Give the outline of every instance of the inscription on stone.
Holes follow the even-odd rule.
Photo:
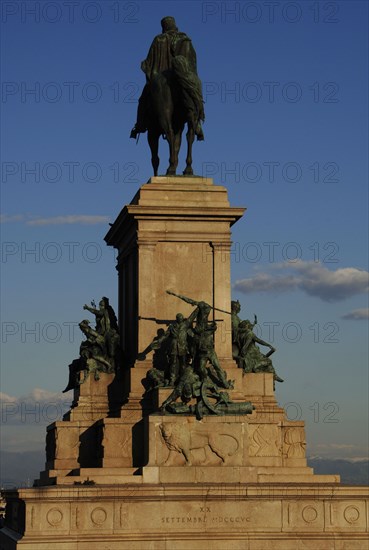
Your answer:
[[[250,521],[250,518],[245,516],[222,516],[216,515],[218,516],[165,516],[161,517],[161,523],[164,524],[224,524],[244,524]]]
[[[200,508],[200,512],[207,513],[205,512],[210,512],[210,510],[211,512],[210,507],[206,506],[201,506]]]

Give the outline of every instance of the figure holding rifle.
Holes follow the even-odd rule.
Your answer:
[[[215,321],[209,322],[209,315],[212,309],[220,311],[229,314],[229,312],[211,306],[207,303],[203,301],[197,301],[182,295],[177,294],[171,291],[167,290],[168,294],[173,295],[196,307],[194,314],[196,311],[196,324],[193,330],[194,339],[193,362],[196,370],[200,376],[201,380],[205,380],[208,374],[206,366],[208,362],[212,365],[220,383],[225,388],[231,388],[232,384],[227,378],[226,372],[221,368],[214,346],[214,334],[217,326]]]

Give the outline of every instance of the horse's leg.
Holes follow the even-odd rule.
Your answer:
[[[193,175],[192,162],[192,147],[194,140],[195,135],[194,128],[193,124],[188,123],[188,130],[186,135],[187,141],[187,148],[186,167],[183,173],[185,175]]]
[[[181,145],[182,137],[182,133],[183,129],[178,129],[174,134],[174,143],[173,148],[174,146],[174,161],[175,171],[176,171],[178,164],[179,153]]]
[[[166,173],[168,175],[175,175],[178,162],[178,155],[176,155],[175,138],[175,132],[172,125],[173,115],[173,104],[169,86],[167,86],[163,91],[163,97],[166,102],[166,107],[163,108],[159,115],[158,121],[159,123],[158,125],[161,129],[168,143],[169,147],[169,166]]]
[[[158,176],[158,169],[160,160],[158,156],[159,134],[159,133],[151,129],[149,130],[148,131],[148,141],[151,152],[151,161],[154,172],[154,176]]]
[[[165,130],[165,135],[168,142],[169,148],[169,166],[166,173],[168,175],[175,175],[178,164],[178,155],[181,137],[173,128],[171,124],[172,117],[172,113],[168,111],[165,118],[163,116],[162,122],[162,126]]]
[[[168,142],[169,146],[169,166],[167,170],[166,175],[174,175],[176,174],[176,170],[178,163],[178,157],[176,160],[175,149],[175,135],[173,130],[170,126],[167,131],[166,134],[166,138]]]

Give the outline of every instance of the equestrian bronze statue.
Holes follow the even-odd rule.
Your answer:
[[[205,120],[201,82],[197,73],[196,53],[190,39],[185,33],[179,32],[173,17],[166,17],[161,20],[162,33],[156,36],[153,41],[146,59],[142,62],[141,67],[146,76],[146,83],[139,101],[136,124],[132,130],[130,137],[135,139],[139,134],[148,131],[148,141],[151,151],[151,160],[155,176],[158,175],[159,160],[158,149],[160,136],[167,140],[169,145],[169,165],[166,174],[175,176],[178,164],[178,157],[184,127],[187,123],[187,147],[186,166],[183,175],[193,175],[192,162],[192,147],[195,135],[199,141],[205,139],[200,122]]]

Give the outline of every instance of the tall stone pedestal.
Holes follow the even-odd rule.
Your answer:
[[[131,204],[124,207],[105,238],[107,244],[118,248],[119,298],[119,315],[123,345],[127,361],[134,365],[138,352],[142,352],[152,340],[159,328],[166,328],[165,322],[174,319],[177,312],[189,315],[193,309],[190,305],[167,294],[165,290],[171,290],[198,300],[202,300],[219,309],[230,311],[231,292],[229,255],[231,243],[230,227],[241,217],[245,209],[230,207],[226,188],[214,184],[211,178],[191,177],[154,177],[139,189]],[[217,353],[221,360],[232,361],[231,346],[231,324],[229,315],[216,310],[215,317],[219,323],[216,339]]]
[[[102,374],[98,382],[90,376],[76,391],[71,411],[64,418],[48,427],[46,466],[34,488],[7,491],[6,527],[0,531],[0,550],[103,550],[199,550],[210,546],[215,550],[368,550],[369,495],[366,487],[342,487],[336,475],[316,475],[306,464],[304,422],[289,421],[275,399],[272,373],[244,374],[232,360],[230,315],[214,309],[214,318],[218,325],[215,348],[221,364],[235,384],[229,395],[234,407],[250,400],[255,408],[251,414],[204,416],[201,421],[190,415],[163,414],[159,408],[174,388],[159,388],[146,393],[142,381],[152,364],[152,354],[146,349],[159,328],[165,328],[178,312],[189,315],[191,306],[166,293],[167,289],[204,301],[221,310],[230,311],[230,227],[242,214],[245,209],[229,207],[226,188],[214,185],[211,179],[159,177],[142,186],[130,205],[124,208],[106,236],[107,243],[118,248],[119,314],[126,363],[117,375]]]

